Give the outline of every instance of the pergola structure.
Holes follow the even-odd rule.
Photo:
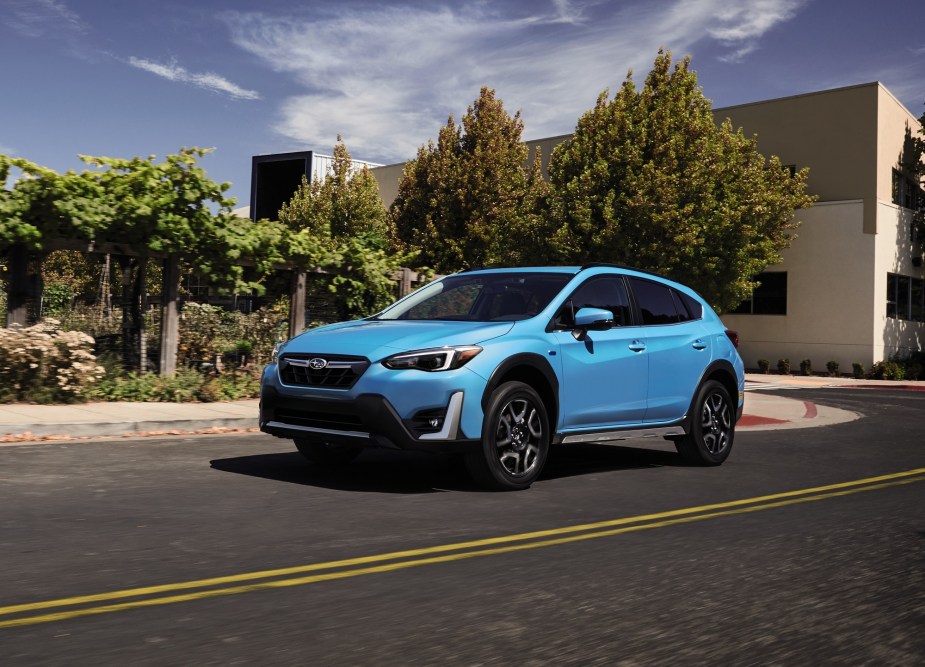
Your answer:
[[[91,254],[109,254],[118,257],[123,274],[123,331],[136,328],[130,325],[132,309],[141,309],[141,295],[131,293],[132,271],[138,270],[134,285],[143,285],[145,260],[152,259],[163,261],[163,280],[161,294],[160,352],[158,370],[161,375],[172,375],[176,370],[178,347],[180,262],[182,258],[179,254],[161,255],[149,252],[143,255],[127,245],[116,243],[83,242],[74,240],[54,239],[45,244],[45,253],[57,250],[71,250]],[[43,289],[40,264],[33,253],[23,246],[13,246],[8,252],[8,290],[6,327],[16,324],[26,326],[28,317],[27,306],[30,297],[40,298]],[[282,265],[277,269],[291,272],[289,298],[288,337],[293,337],[304,330],[308,273],[327,273],[318,267],[310,271]],[[400,297],[411,292],[413,283],[422,277],[416,272],[404,267],[394,274]],[[144,359],[145,353],[142,349],[140,358]],[[30,261],[34,269],[30,274]]]

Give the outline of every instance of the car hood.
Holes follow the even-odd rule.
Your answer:
[[[282,353],[309,353],[354,355],[367,357],[373,362],[399,352],[454,345],[473,345],[503,335],[512,329],[514,322],[483,323],[434,321],[361,320],[325,326],[305,332],[286,343]]]

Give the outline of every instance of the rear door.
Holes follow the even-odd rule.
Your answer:
[[[644,419],[646,423],[672,422],[682,418],[686,414],[703,372],[711,361],[711,341],[702,322],[702,312],[688,305],[687,300],[693,300],[661,282],[635,277],[628,278],[643,326],[641,333],[646,338],[649,363],[647,407]]]

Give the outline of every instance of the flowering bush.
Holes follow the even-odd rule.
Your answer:
[[[88,388],[101,379],[105,371],[98,363],[92,351],[94,343],[93,337],[81,332],[61,330],[59,320],[47,319],[38,324],[26,328],[16,325],[0,330],[0,402],[26,401],[45,402],[71,402],[83,399]]]

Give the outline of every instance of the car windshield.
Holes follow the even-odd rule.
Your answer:
[[[460,274],[451,276],[423,287],[409,297],[384,310],[373,319],[383,320],[442,320],[478,322],[523,320],[533,317],[546,307],[553,298],[573,276],[567,273],[507,272],[501,273]]]

